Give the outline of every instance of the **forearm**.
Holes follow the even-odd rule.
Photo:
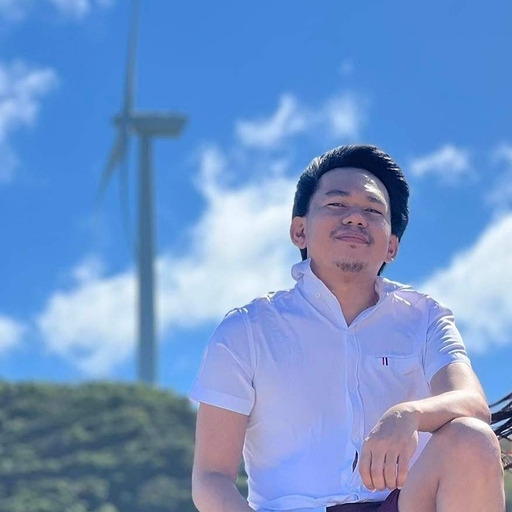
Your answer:
[[[397,409],[397,413],[411,413],[416,417],[419,431],[429,432],[433,432],[445,424],[454,419],[460,417],[475,417],[487,423],[490,423],[490,413],[486,401],[480,393],[474,391],[460,390],[456,390],[443,393],[424,399],[398,404]]]
[[[200,512],[254,512],[245,499],[240,493],[232,479],[223,474],[211,472],[211,473],[194,474],[193,478],[192,493],[194,504]]]

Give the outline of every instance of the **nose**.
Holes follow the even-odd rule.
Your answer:
[[[359,208],[349,208],[346,212],[345,216],[343,217],[342,222],[345,225],[354,225],[362,227],[367,227],[367,221],[365,217]]]

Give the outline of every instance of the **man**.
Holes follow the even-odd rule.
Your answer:
[[[489,411],[481,386],[473,372],[451,312],[426,295],[380,277],[381,270],[396,257],[400,240],[408,221],[408,186],[398,165],[385,153],[375,146],[341,146],[313,160],[298,181],[290,233],[292,242],[300,249],[303,261],[291,269],[297,283],[294,289],[270,294],[228,314],[210,340],[198,378],[189,396],[199,402],[193,480],[193,499],[200,512],[292,511],[297,512],[397,512],[504,512],[504,497],[499,444],[489,425]],[[247,502],[236,489],[235,482],[243,451],[250,493]]]

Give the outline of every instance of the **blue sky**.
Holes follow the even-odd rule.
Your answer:
[[[300,256],[287,237],[295,181],[303,168],[316,155],[341,143],[377,143],[403,167],[411,186],[411,219],[396,261],[385,271],[388,278],[412,284],[453,308],[476,370],[491,401],[511,391],[512,331],[512,100],[512,60],[511,3],[437,0],[428,3],[335,1],[225,2],[144,0],[141,9],[136,107],[181,112],[190,118],[180,139],[158,141],[155,146],[159,319],[159,383],[185,394],[197,370],[204,344],[225,312],[265,292],[292,285],[289,268]],[[0,205],[2,241],[0,258],[0,378],[70,382],[105,378],[131,382],[135,377],[135,288],[133,252],[123,230],[118,178],[111,182],[98,213],[94,200],[115,132],[110,120],[121,108],[130,2],[118,0],[0,0]],[[135,211],[136,147],[132,144],[130,206]]]

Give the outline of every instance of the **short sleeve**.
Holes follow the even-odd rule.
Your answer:
[[[429,312],[429,320],[427,330],[427,339],[425,353],[425,371],[428,382],[443,367],[453,362],[461,362],[471,365],[467,352],[460,333],[456,326],[452,311],[433,300],[428,297],[427,304]]]
[[[205,350],[199,372],[189,394],[189,398],[195,401],[205,403],[247,415],[251,412],[255,399],[255,391],[253,386],[254,364],[252,341],[245,309],[237,309],[229,313],[214,332],[207,345]]]

